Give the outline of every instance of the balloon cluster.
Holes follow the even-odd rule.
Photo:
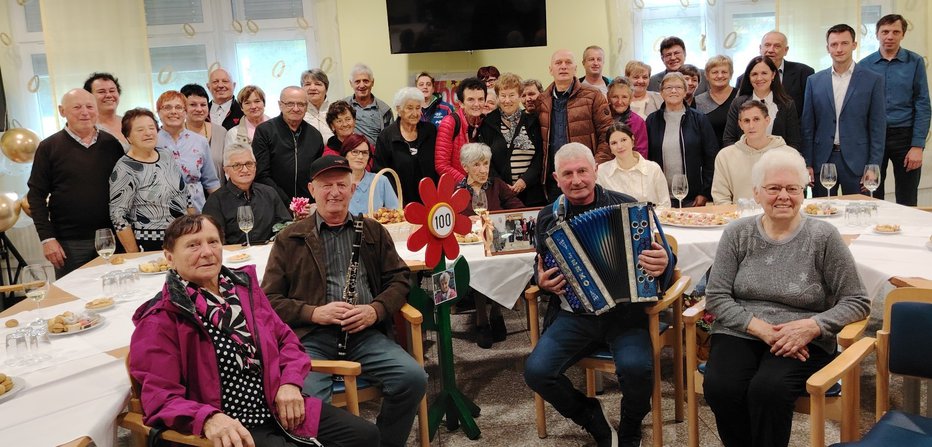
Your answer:
[[[28,129],[22,128],[12,128],[3,133],[0,137],[0,149],[10,161],[22,164],[29,163],[33,161],[40,139],[36,133]],[[21,199],[14,193],[0,194],[0,232],[4,232],[11,228],[17,221],[25,200]]]

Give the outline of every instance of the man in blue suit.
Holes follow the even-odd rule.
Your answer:
[[[810,171],[810,176],[815,175],[814,196],[824,196],[828,193],[818,180],[821,164],[834,162],[838,175],[838,183],[843,194],[856,194],[862,192],[862,180],[865,165],[882,163],[886,130],[884,78],[874,72],[854,63],[852,55],[857,46],[854,29],[845,24],[832,26],[826,33],[827,50],[833,60],[832,67],[815,73],[807,81],[801,122],[802,134],[802,154]]]

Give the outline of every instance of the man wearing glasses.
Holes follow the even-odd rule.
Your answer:
[[[249,241],[268,241],[273,235],[273,226],[292,220],[290,212],[280,199],[275,189],[268,185],[254,182],[256,177],[256,161],[252,150],[247,144],[235,143],[224,151],[223,169],[229,180],[218,190],[209,196],[202,212],[210,215],[222,226],[226,244],[240,244],[246,241],[246,234],[239,229],[236,210],[241,206],[251,206],[254,218],[254,226],[249,233]]]
[[[323,140],[320,132],[304,120],[307,107],[307,95],[301,88],[296,86],[289,86],[282,90],[278,104],[281,111],[280,115],[268,120],[257,126],[252,144],[256,162],[255,181],[274,187],[283,203],[287,204],[295,197],[311,198],[307,186],[310,180],[309,173],[310,165],[322,155],[324,146]]]
[[[666,74],[672,72],[678,72],[685,63],[686,57],[685,44],[683,40],[675,36],[671,36],[662,40],[660,46],[660,54],[666,69],[651,76],[648,86],[648,91],[660,92],[661,82]],[[707,91],[708,87],[705,77],[705,71],[699,68],[699,83],[693,95],[696,96]]]

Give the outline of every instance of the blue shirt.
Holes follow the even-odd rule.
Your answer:
[[[168,152],[181,170],[186,185],[190,205],[200,213],[206,201],[205,191],[213,190],[221,186],[211,156],[208,140],[202,136],[184,128],[176,141],[167,131],[161,129],[158,133],[157,148]]]
[[[885,80],[887,127],[912,127],[911,147],[924,147],[926,136],[929,130],[932,113],[926,72],[923,58],[914,52],[900,48],[893,60],[885,60],[878,51],[867,56],[859,62],[865,67],[883,76]]]
[[[356,190],[351,199],[349,206],[349,211],[354,217],[360,213],[369,214],[368,203],[369,193],[372,183],[376,176],[370,172],[366,172],[357,186]],[[398,199],[387,178],[382,178],[377,184],[373,204],[373,212],[383,207],[388,208],[397,209],[398,205]]]

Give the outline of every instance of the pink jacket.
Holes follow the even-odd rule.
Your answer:
[[[645,120],[635,113],[633,112],[629,114],[628,119],[626,124],[631,128],[634,135],[635,143],[635,150],[645,159],[647,159],[648,151],[648,138]]]
[[[438,177],[448,173],[452,175],[457,183],[466,178],[466,173],[460,161],[460,150],[463,145],[469,142],[468,133],[468,123],[461,107],[453,113],[459,117],[460,125],[459,133],[453,136],[456,125],[453,114],[448,115],[443,118],[438,126],[437,135],[435,146],[435,166]]]
[[[205,420],[221,410],[221,391],[216,352],[210,336],[195,315],[194,308],[181,283],[169,275],[162,293],[138,308],[132,319],[136,327],[131,340],[129,362],[130,375],[141,385],[140,399],[144,412],[144,422],[149,425],[162,425],[178,431],[202,436]],[[263,369],[263,380],[266,402],[273,415],[278,416],[274,399],[281,385],[290,383],[302,388],[311,366],[310,360],[296,336],[271,308],[257,280],[254,264],[234,270],[223,269],[235,280],[236,295],[240,298],[248,327],[257,343]],[[305,421],[292,434],[303,437],[312,437],[317,435],[322,402],[318,399],[305,396]]]

